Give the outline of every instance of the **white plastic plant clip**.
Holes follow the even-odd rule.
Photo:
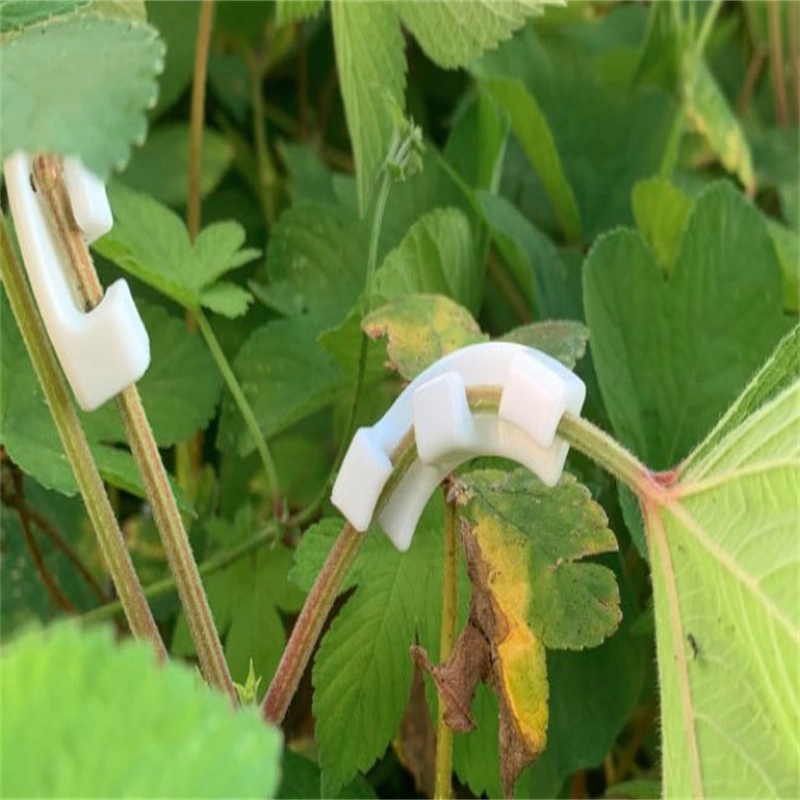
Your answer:
[[[431,494],[449,472],[471,458],[484,455],[502,456],[529,468],[548,486],[555,486],[560,480],[569,446],[555,434],[564,412],[579,414],[585,398],[585,384],[556,360],[534,349],[514,343],[492,342],[465,347],[436,362],[408,385],[381,420],[369,428],[360,428],[345,456],[330,499],[356,529],[363,532],[370,526],[378,500],[392,471],[390,457],[405,435],[413,429],[418,456],[387,500],[377,520],[400,552],[408,550],[419,518]],[[498,414],[470,412],[466,394],[468,387],[495,386],[503,389]]]
[[[36,300],[49,336],[79,405],[85,410],[94,410],[144,374],[150,362],[149,338],[125,280],[120,279],[109,287],[99,305],[87,313],[82,309],[70,277],[70,269],[48,223],[42,202],[32,187],[30,157],[19,151],[4,161],[4,173],[10,206],[23,259]],[[111,230],[113,221],[103,182],[83,167],[78,159],[67,158],[64,162],[65,185],[75,220],[89,243]]]

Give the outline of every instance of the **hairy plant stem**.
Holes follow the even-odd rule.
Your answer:
[[[235,547],[217,553],[198,565],[199,574],[204,577],[214,574],[264,546],[274,543],[284,532],[301,529],[313,518],[314,514],[309,507],[290,519],[283,525],[277,520],[272,520],[252,536]],[[81,619],[87,623],[112,617],[121,611],[121,607],[118,601],[112,601],[85,613]],[[171,576],[155,582],[144,588],[146,598],[151,599],[168,594],[176,589],[176,580]]]
[[[458,611],[457,580],[457,565],[456,504],[448,496],[445,489],[444,563],[443,580],[442,614],[439,663],[445,663],[450,656],[454,646]],[[435,784],[434,797],[438,800],[448,800],[452,793],[452,732],[445,722],[445,705],[441,698],[438,705],[435,768]]]
[[[10,305],[36,373],[99,543],[101,551],[132,632],[136,637],[149,641],[160,661],[167,658],[166,649],[142,590],[118,523],[108,498],[64,379],[9,236],[4,217],[0,214],[0,273]]]
[[[282,518],[282,499],[276,466],[273,457],[250,404],[207,318],[202,309],[197,309],[192,312],[202,335],[206,342],[230,392],[254,441],[266,473],[272,495],[274,512],[277,517]]]
[[[338,593],[366,535],[357,531],[348,523],[343,528],[336,540],[331,551],[308,596],[294,627],[276,672],[262,703],[261,710],[263,717],[273,725],[280,725],[284,717]]]
[[[189,165],[187,211],[187,227],[191,241],[195,240],[200,231],[201,219],[201,174],[202,142],[205,113],[205,104],[208,60],[213,14],[214,0],[202,0],[200,10],[195,52],[195,59],[190,111]]]
[[[788,109],[786,89],[784,79],[784,65],[782,36],[780,14],[781,16],[781,4],[776,0],[768,0],[768,33],[770,69],[773,85],[773,95],[777,126],[783,128],[788,125]]]
[[[262,704],[262,715],[273,724],[280,724],[316,645],[319,635],[347,574],[367,534],[359,534],[349,524],[345,524],[324,564],[296,622],[272,682]],[[650,470],[611,437],[588,421],[566,412],[558,426],[558,435],[627,485],[642,498],[659,498],[663,492]],[[375,517],[416,457],[416,446],[412,429],[403,438],[390,459],[395,468],[377,503]],[[467,389],[469,408],[475,413],[492,413],[498,410],[502,391],[500,387],[484,386]]]
[[[237,698],[218,635],[179,510],[172,493],[156,443],[135,384],[131,384],[118,395],[117,402],[136,464],[142,476],[146,492],[170,567],[173,572],[203,673],[210,684],[224,692],[236,703]],[[58,239],[75,271],[79,290],[83,296],[87,309],[95,307],[102,299],[103,291],[82,233],[75,223],[64,185],[60,159],[53,156],[38,156],[34,161],[34,177]]]

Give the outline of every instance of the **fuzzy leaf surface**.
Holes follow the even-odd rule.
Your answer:
[[[325,796],[333,796],[360,772],[366,772],[383,753],[395,734],[408,701],[413,671],[409,650],[419,631],[421,643],[432,651],[438,645],[441,591],[443,505],[440,497],[435,497],[423,516],[409,552],[399,554],[377,528],[369,533],[347,579],[358,587],[332,623],[319,648],[313,670],[314,695],[313,704]]]
[[[395,10],[389,3],[366,0],[332,0],[330,5],[337,66],[346,117],[356,164],[358,203],[362,216],[366,213],[375,184],[383,163],[388,154],[393,130],[392,107],[405,108],[406,65],[403,38]]]
[[[698,200],[688,221],[676,262],[666,282],[654,257],[638,233],[618,230],[600,238],[586,259],[584,270],[584,291],[587,319],[592,335],[592,351],[602,394],[617,436],[655,469],[670,468],[697,444],[739,392],[755,369],[766,359],[787,327],[782,311],[782,278],[775,250],[761,215],[727,183],[713,185]]]
[[[616,549],[616,541],[601,507],[593,502],[588,491],[567,474],[555,489],[547,489],[524,469],[507,473],[489,469],[462,476],[461,514],[466,525],[462,530],[470,577],[473,585],[471,624],[477,625],[489,644],[493,686],[499,702],[500,770],[504,791],[509,796],[522,769],[537,760],[545,748],[549,715],[546,648],[573,650],[596,646],[616,630],[620,620],[619,593],[614,574],[602,565],[578,563],[584,557]]]
[[[146,129],[146,111],[155,101],[157,94],[156,78],[163,67],[164,47],[154,28],[137,22],[77,14],[26,27],[22,31],[4,34],[2,67],[0,73],[3,90],[0,105],[0,157],[4,158],[19,149],[27,152],[48,151],[65,155],[78,155],[89,169],[105,179],[113,169],[122,169],[129,159],[131,146],[144,140]]]
[[[82,797],[134,796],[139,797],[273,797],[279,781],[281,733],[263,722],[255,709],[233,710],[225,697],[204,687],[194,671],[174,663],[157,665],[149,646],[129,641],[116,647],[110,629],[86,630],[64,623],[44,631],[31,631],[2,649],[0,692],[3,710],[0,734],[4,756],[3,790],[11,796]],[[169,769],[164,769],[164,753],[169,753]]]
[[[663,730],[664,794],[669,795],[792,797],[800,791],[800,716],[800,558],[797,547],[798,488],[800,484],[800,397],[798,334],[795,329],[710,436],[682,465],[678,481],[663,492],[641,497],[652,567]],[[748,734],[755,729],[773,731],[769,737]]]
[[[432,61],[445,68],[455,68],[465,66],[488,49],[492,49],[524,25],[527,19],[541,11],[542,0],[465,0],[456,4],[445,0],[430,0],[423,4],[410,0],[400,0],[395,4],[400,18]]]

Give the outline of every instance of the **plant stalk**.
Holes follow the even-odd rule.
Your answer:
[[[213,331],[210,323],[202,309],[192,311],[198,327],[208,346],[216,363],[254,441],[266,473],[272,494],[274,511],[277,517],[282,518],[282,499],[276,465],[266,440],[253,411],[233,370]]]
[[[444,537],[444,560],[442,614],[439,663],[445,663],[451,655],[454,645],[458,610],[457,581],[457,563],[456,508],[455,503],[446,497]],[[440,698],[438,705],[435,768],[435,784],[434,797],[438,800],[448,800],[452,794],[452,732],[445,722],[445,705]]]
[[[269,722],[277,726],[281,723],[292,699],[344,580],[367,534],[359,533],[347,522],[336,540],[306,600],[294,627],[275,674],[262,703],[261,710],[263,717]]]
[[[203,673],[211,684],[228,695],[235,705],[237,697],[182,519],[167,479],[167,475],[135,384],[131,384],[118,395],[117,403],[124,422],[132,453],[142,476],[146,492],[169,564],[174,575]],[[65,190],[60,160],[53,156],[38,156],[34,163],[34,175],[58,239],[75,270],[79,289],[88,308],[93,308],[102,300],[103,291],[86,243],[72,216],[71,206]]]
[[[134,636],[150,642],[159,661],[167,660],[167,652],[135,571],[121,531],[80,423],[68,389],[10,239],[4,217],[0,214],[0,238],[1,246],[0,273],[11,307],[32,362],[83,500],[128,623]]]
[[[190,116],[189,164],[187,212],[187,225],[190,239],[193,243],[200,231],[201,221],[201,181],[202,141],[204,124],[208,58],[213,15],[213,0],[202,0],[200,10],[195,52],[195,57]]]
[[[769,0],[768,7],[768,33],[770,72],[772,77],[776,122],[778,127],[785,128],[788,124],[788,106],[784,74],[784,67],[783,46],[780,15],[781,15],[781,4],[776,0]]]

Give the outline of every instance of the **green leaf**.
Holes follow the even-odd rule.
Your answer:
[[[313,328],[302,319],[274,321],[257,329],[241,348],[233,364],[233,368],[264,435],[268,438],[332,403],[334,390],[339,380],[338,370],[318,343]],[[256,445],[231,397],[226,394],[223,404],[218,443],[223,447],[232,448],[243,457],[254,451]]]
[[[706,434],[785,331],[780,267],[762,216],[727,183],[712,186],[699,198],[687,224],[676,262],[667,282],[651,251],[636,232],[617,231],[601,238],[587,257],[584,269],[585,305],[599,385],[617,436],[656,470],[673,466]]]
[[[285,800],[306,800],[310,798],[322,797],[321,782],[321,773],[317,764],[287,748],[283,755],[282,770],[282,781],[276,797]],[[364,778],[359,776],[341,790],[333,799],[341,798],[349,800],[371,800],[377,797],[369,782]]]
[[[500,41],[506,39],[532,16],[541,12],[542,0],[466,0],[455,4],[446,0],[430,0],[424,4],[411,0],[399,0],[395,4],[400,18],[432,61],[445,68],[453,68],[465,66],[488,49],[496,47]]]
[[[637,184],[634,188],[632,200],[634,217],[639,231],[652,250],[659,264],[666,273],[670,271],[676,259],[688,218],[694,206],[692,199],[668,181],[660,178],[650,178]]]
[[[4,0],[0,5],[0,33],[18,29],[62,15],[71,13],[87,3],[87,0]]]
[[[0,693],[3,711],[0,733],[4,757],[3,790],[11,796],[153,797],[273,797],[278,785],[281,745],[280,732],[264,723],[256,709],[234,710],[226,698],[202,685],[194,671],[178,664],[157,664],[148,645],[130,641],[116,647],[110,629],[86,630],[72,624],[31,632],[3,648],[0,659]]]
[[[740,124],[711,72],[704,61],[700,60],[696,66],[693,77],[693,83],[688,88],[686,100],[686,113],[695,130],[703,136],[726,169],[737,176],[747,191],[752,193],[755,189],[755,179],[749,145]]]
[[[484,91],[480,90],[455,122],[448,138],[444,153],[446,160],[469,186],[476,189],[496,190],[502,168],[508,133],[508,126],[493,99]],[[476,149],[476,142],[480,142],[480,147]]]
[[[164,48],[153,27],[119,19],[76,16],[28,27],[19,33],[5,35],[0,79],[3,89],[0,105],[0,156],[4,158],[17,150],[30,152],[43,151],[80,156],[87,167],[105,179],[113,168],[120,169],[128,162],[131,144],[143,142],[146,129],[145,111],[154,103],[157,93],[156,77],[163,66]]]
[[[212,610],[220,634],[225,637],[225,654],[233,679],[241,684],[246,681],[252,664],[255,676],[259,679],[258,698],[262,698],[275,671],[286,643],[286,633],[281,612],[297,612],[303,604],[303,594],[287,581],[287,573],[292,560],[292,551],[281,545],[271,548],[262,548],[254,555],[240,559],[226,569],[211,576],[206,583]],[[173,649],[183,656],[195,654],[185,615],[180,614],[174,636]],[[254,522],[251,515],[246,518],[249,535],[254,535]],[[237,518],[237,525],[243,521]]]
[[[470,67],[473,73],[483,79],[503,78],[520,81],[535,100],[549,127],[564,173],[580,212],[582,240],[587,243],[611,227],[632,222],[630,205],[631,191],[637,181],[657,173],[675,111],[675,102],[665,91],[650,88],[622,89],[603,80],[590,45],[593,30],[601,26],[573,21],[571,25],[585,34],[571,41],[565,36],[548,34],[547,26],[530,26]],[[507,154],[501,192],[514,201],[537,227],[549,233],[561,231],[563,227],[554,215],[543,177],[530,167],[530,159],[513,140]]]
[[[136,190],[147,194],[164,205],[183,206],[187,203],[189,180],[189,124],[173,123],[158,127],[150,133],[143,147],[135,152],[131,161],[124,173],[125,184]],[[202,136],[202,147],[200,167],[200,193],[203,198],[215,189],[231,165],[233,158],[233,148],[227,139],[212,129],[204,129]]]
[[[308,315],[308,323],[322,329],[341,323],[364,288],[368,243],[364,227],[346,210],[326,204],[305,203],[292,207],[282,214],[270,238],[267,253],[268,284],[253,287],[259,300],[286,316],[294,317]]]
[[[389,3],[378,3],[361,0],[331,0],[331,13],[338,73],[356,166],[359,208],[362,216],[366,213],[377,178],[389,150],[393,127],[392,107],[404,108],[405,70],[404,43],[395,10]]]
[[[528,324],[517,328],[504,335],[500,340],[515,342],[540,350],[555,358],[570,369],[583,357],[589,336],[589,332],[585,325],[579,322],[571,321],[548,321]]]
[[[388,254],[376,273],[375,292],[388,302],[412,294],[436,294],[446,296],[476,313],[481,299],[483,278],[481,266],[473,240],[469,221],[463,212],[455,208],[443,208],[430,212],[422,217],[411,227],[400,245]]]
[[[798,338],[796,330],[750,385],[719,428],[682,466],[678,480],[664,492],[641,497],[649,544],[655,607],[662,722],[664,796],[796,796],[800,790],[800,727],[797,680],[800,646],[800,563],[797,546],[797,488],[800,483],[800,383],[797,378]],[[771,731],[768,737],[747,735],[748,730]],[[791,358],[793,379],[787,382],[786,365]]]
[[[214,412],[219,395],[221,381],[205,348],[195,335],[190,334],[182,322],[170,317],[161,309],[146,306],[140,302],[139,307],[151,339],[151,366],[140,384],[143,402],[152,420],[157,442],[164,446],[183,439],[206,424]],[[3,291],[0,295],[0,321],[3,345],[0,351],[0,440],[13,461],[45,487],[69,495],[77,494],[78,489],[55,426]],[[127,451],[107,446],[101,442],[125,442],[124,429],[115,404],[109,403],[96,411],[79,415],[101,474],[107,482],[140,497],[144,497],[144,487],[132,457]],[[184,510],[192,508],[182,492],[178,492],[178,500]]]
[[[549,713],[549,692],[545,648],[576,650],[596,646],[615,631],[621,619],[619,593],[613,572],[598,564],[577,563],[584,557],[617,549],[616,541],[601,507],[592,501],[589,491],[567,474],[555,489],[547,489],[525,469],[507,473],[494,470],[474,471],[459,478],[462,532],[473,589],[470,622],[488,642],[488,667],[491,672],[490,684],[498,696],[500,713],[499,744],[501,781],[506,795],[510,795],[521,770],[540,756],[546,744]]]
[[[177,102],[190,84],[193,76],[196,41],[196,32],[199,22],[200,4],[196,3],[188,4],[158,0],[146,0],[147,14],[150,24],[157,28],[166,45],[166,52],[163,71],[159,78],[159,93],[157,102],[151,112],[152,117],[158,117]]]
[[[466,310],[446,297],[435,295],[407,295],[401,299],[388,304],[366,316],[362,324],[363,329],[371,339],[387,337],[387,353],[391,365],[405,378],[410,380],[440,358],[467,345],[485,341],[489,338],[480,332],[478,325]]]
[[[800,237],[797,233],[769,218],[768,226],[782,269],[784,293],[784,307],[786,311],[796,313],[800,310]]]
[[[484,80],[484,85],[509,117],[513,131],[522,148],[541,181],[545,192],[567,240],[573,241],[579,239],[581,232],[581,216],[572,189],[564,171],[558,149],[545,116],[534,98],[519,80],[501,79]]]
[[[318,14],[322,9],[324,5],[323,0],[278,0],[275,7],[275,22],[276,26],[281,27],[295,22],[304,21],[312,18]]]
[[[490,230],[492,239],[512,274],[514,283],[528,308],[536,308],[542,318],[559,319],[582,319],[583,312],[581,300],[580,271],[563,258],[551,240],[517,210],[506,198],[479,190],[477,196],[485,222]]]
[[[418,633],[422,644],[433,650],[438,643],[441,593],[443,502],[436,496],[423,516],[410,549],[401,555],[377,529],[369,533],[351,571],[351,579],[358,587],[332,623],[319,648],[313,670],[314,695],[313,706],[323,779],[323,796],[333,796],[360,772],[365,772],[385,750],[397,730],[408,700],[413,672],[409,649]],[[431,633],[435,641],[426,640]]]
[[[783,219],[795,233],[800,233],[800,133],[797,126],[784,128],[758,129],[751,132],[753,159],[759,188],[773,187],[778,193]]]
[[[250,298],[243,288],[232,289],[228,282],[218,283],[219,277],[250,262],[260,254],[257,249],[243,248],[245,233],[241,225],[234,221],[217,222],[203,229],[192,246],[184,222],[170,209],[150,197],[115,183],[109,193],[116,224],[109,233],[93,244],[93,248],[123,269],[191,311],[205,306],[231,317],[242,315]]]

